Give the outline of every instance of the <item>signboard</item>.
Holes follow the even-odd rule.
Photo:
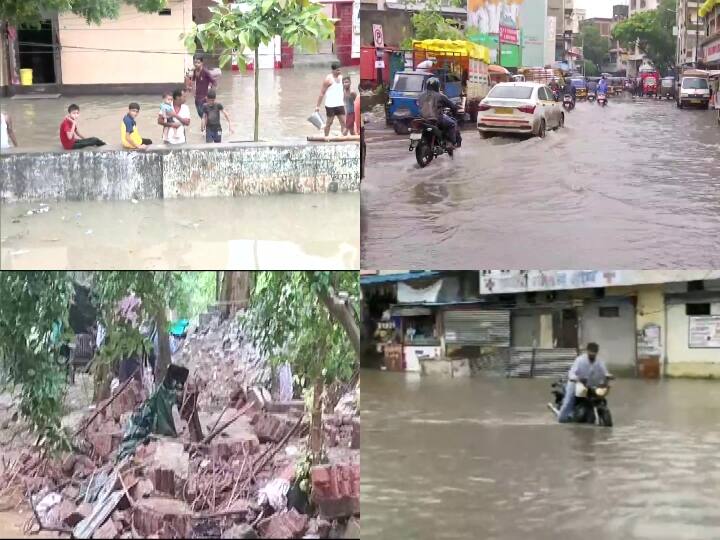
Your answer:
[[[647,324],[638,332],[637,339],[637,358],[659,357],[662,355],[661,334],[661,326],[654,324]]]
[[[384,60],[376,60],[375,63],[375,68],[378,69],[383,69],[385,68],[385,64]]]
[[[720,39],[704,45],[704,59],[705,63],[709,63],[713,62],[720,61]]]
[[[693,316],[689,317],[688,344],[689,348],[720,348],[720,314],[713,316]]]
[[[500,31],[500,41],[503,43],[518,44],[518,29],[516,28],[500,25],[499,29]]]
[[[384,39],[382,25],[377,24],[373,24],[373,30],[374,44],[376,48],[384,48]]]
[[[467,7],[468,17],[466,26],[475,33],[501,35],[502,40],[503,30],[507,39],[516,39],[513,41],[502,41],[509,43],[518,44],[519,17],[520,7],[524,0],[469,0]]]

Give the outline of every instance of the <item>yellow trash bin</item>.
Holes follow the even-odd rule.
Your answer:
[[[21,85],[23,85],[28,86],[33,84],[32,79],[33,81],[33,74],[32,69],[20,69],[20,75]]]

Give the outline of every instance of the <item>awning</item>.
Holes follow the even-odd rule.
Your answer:
[[[491,73],[508,75],[511,73],[505,67],[498,65],[493,65],[495,64],[488,66],[488,72]]]
[[[458,54],[462,56],[483,60],[486,64],[490,64],[490,52],[488,48],[466,40],[452,40],[429,39],[420,41],[413,41],[413,48],[429,51],[436,53]]]
[[[414,272],[394,274],[374,275],[361,276],[360,281],[361,285],[402,282],[416,280],[430,279],[440,277],[441,273],[440,271],[417,271],[419,272]]]

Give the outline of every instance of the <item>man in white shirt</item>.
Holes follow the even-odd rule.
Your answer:
[[[606,384],[609,374],[603,361],[598,358],[599,346],[595,343],[589,343],[587,347],[587,352],[577,357],[570,368],[566,385],[564,399],[558,415],[558,421],[562,423],[571,421],[571,415],[574,409],[575,403],[575,387],[577,382],[580,382],[586,386],[593,387],[597,387]]]
[[[173,145],[184,144],[186,141],[186,129],[189,125],[191,116],[190,110],[185,103],[185,95],[182,89],[176,89],[173,93],[173,109],[178,116],[179,126],[172,125],[168,131],[167,138],[167,143]],[[158,123],[164,125],[159,116]]]

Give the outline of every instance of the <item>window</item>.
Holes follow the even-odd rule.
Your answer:
[[[163,9],[162,9],[157,13],[161,16],[170,16],[171,14],[171,9],[167,8]]]
[[[691,77],[687,77],[682,80],[682,89],[708,89],[708,83],[707,79]]]
[[[533,86],[504,86],[496,85],[489,93],[488,97],[495,98],[520,99],[530,99],[533,91]]]
[[[693,304],[686,304],[686,315],[691,316],[696,316],[711,315],[710,303],[695,303]]]
[[[612,318],[620,316],[619,311],[619,306],[601,306],[598,311],[599,317],[604,318]]]
[[[600,287],[602,288],[597,288],[593,289],[594,297],[597,298],[604,298],[605,296],[605,288]]]

